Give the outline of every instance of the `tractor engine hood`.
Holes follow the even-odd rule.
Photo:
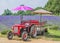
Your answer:
[[[17,24],[13,25],[13,27],[25,27],[25,25],[21,24]]]

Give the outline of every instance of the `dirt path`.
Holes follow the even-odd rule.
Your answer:
[[[0,43],[60,43],[60,41],[49,41],[41,39],[31,39],[27,41],[22,41],[21,39],[17,39],[9,40],[6,38],[0,38]]]

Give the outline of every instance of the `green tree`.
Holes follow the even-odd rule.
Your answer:
[[[44,9],[41,7],[37,7],[33,10]]]
[[[26,12],[24,11],[19,11],[18,10],[17,15],[26,15]]]
[[[13,15],[13,13],[8,9],[4,10],[4,13],[2,15],[4,16],[9,15]]]
[[[32,15],[31,12],[33,11],[28,10],[26,11],[18,11],[16,15]]]
[[[26,15],[32,15],[31,11],[32,12],[31,10],[27,10],[26,13]]]
[[[45,5],[45,9],[49,11],[53,12],[54,15],[60,15],[60,0],[48,0],[47,4]]]

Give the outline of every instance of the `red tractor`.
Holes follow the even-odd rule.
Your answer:
[[[22,38],[25,42],[28,38],[28,36],[30,36],[34,38],[38,35],[37,34],[43,33],[46,32],[46,29],[41,29],[41,28],[44,24],[44,22],[42,22],[40,23],[39,21],[35,20],[30,20],[26,21],[22,21],[22,23],[20,24],[16,24],[12,26],[12,31],[8,32],[8,36],[7,36],[9,40],[10,38],[10,41],[13,37],[13,35],[16,35],[22,37]]]

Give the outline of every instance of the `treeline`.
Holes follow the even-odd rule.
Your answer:
[[[30,12],[33,12],[29,10],[25,11],[18,11],[14,13],[10,10],[8,9],[4,10],[4,11],[2,15],[4,16],[9,15],[15,15],[13,16],[20,15],[35,15]],[[34,9],[33,10],[43,9],[41,8],[43,7],[38,7]]]

